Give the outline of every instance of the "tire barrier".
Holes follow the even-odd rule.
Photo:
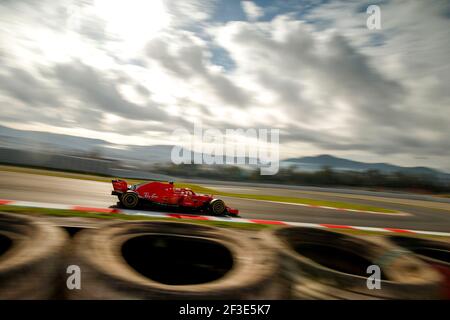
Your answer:
[[[273,252],[263,244],[249,238],[244,234],[229,230],[195,224],[157,221],[117,223],[95,230],[84,230],[75,235],[74,242],[75,258],[82,271],[82,289],[69,292],[69,299],[278,299],[284,290],[274,278],[279,274],[280,269]]]
[[[60,285],[60,276],[62,257],[62,251],[66,243],[68,236],[66,232],[60,228],[36,222],[31,218],[10,214],[0,213],[0,300],[11,299],[50,299],[55,297]]]
[[[282,278],[285,285],[288,289],[290,299],[438,299],[441,276],[426,264],[409,252],[391,244],[381,238],[376,240],[366,240],[356,237],[319,229],[303,227],[287,227],[263,231],[262,239],[268,242],[273,249],[277,250],[282,266]],[[367,268],[371,265],[379,265],[381,272],[380,289],[368,289],[368,277],[373,273],[367,273]]]
[[[400,246],[413,252],[421,259],[426,262],[443,275],[444,279],[442,286],[442,298],[450,300],[450,243],[448,242],[402,236],[392,236],[388,239],[396,245]]]

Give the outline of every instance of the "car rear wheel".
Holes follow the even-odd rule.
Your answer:
[[[120,201],[123,206],[127,208],[134,208],[138,205],[139,201],[138,195],[134,192],[125,192],[120,199]]]
[[[210,202],[210,208],[211,212],[215,215],[224,215],[226,212],[226,208],[225,204],[222,200],[218,199],[215,199]]]

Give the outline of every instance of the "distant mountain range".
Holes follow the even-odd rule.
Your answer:
[[[167,145],[136,146],[130,145],[116,145],[100,139],[86,138],[67,135],[35,131],[18,130],[0,126],[0,147],[5,147],[19,149],[26,149],[38,151],[57,151],[67,153],[80,153],[121,160],[129,160],[144,161],[149,164],[170,161],[170,155],[173,146]]]
[[[90,154],[107,158],[127,161],[131,164],[144,164],[167,163],[171,161],[171,152],[174,145],[152,145],[148,146],[116,145],[100,139],[78,137],[67,135],[33,131],[18,130],[0,126],[0,147],[19,149],[28,149],[55,152]],[[280,166],[285,168],[290,167],[303,171],[316,171],[321,169],[325,166],[329,167],[335,170],[359,171],[372,170],[378,170],[382,172],[401,172],[413,174],[422,174],[433,175],[445,178],[450,180],[450,174],[426,167],[405,167],[394,165],[387,163],[368,163],[350,160],[329,155],[319,155],[317,156],[311,156],[285,159],[281,161]]]
[[[171,162],[171,153],[174,145],[152,145],[148,146],[122,145],[112,144],[104,140],[72,136],[68,135],[34,131],[18,130],[0,126],[0,147],[52,152],[56,151],[71,154],[80,154],[89,155],[111,159],[126,160],[127,162],[141,165],[144,164],[166,163]],[[191,154],[191,160],[199,153],[188,150]]]
[[[387,163],[370,163],[362,162],[340,158],[330,155],[320,155],[316,156],[311,156],[296,158],[291,158],[283,160],[282,163],[284,167],[294,167],[298,170],[309,171],[317,171],[324,167],[329,167],[335,170],[344,171],[356,171],[377,170],[381,172],[400,172],[412,174],[441,175],[449,175],[438,170],[420,166],[416,167],[406,167],[394,165]]]

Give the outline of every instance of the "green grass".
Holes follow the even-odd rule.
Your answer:
[[[270,195],[241,194],[233,193],[221,192],[220,195],[238,198],[252,199],[259,200],[272,201],[288,203],[294,203],[310,205],[319,206],[324,206],[336,208],[349,209],[378,212],[383,213],[398,213],[398,211],[373,206],[343,202],[322,200],[313,199],[305,198],[289,197]]]
[[[437,194],[439,195],[434,195],[435,197],[450,198],[450,194]]]
[[[394,214],[399,212],[394,210],[373,206],[344,202],[321,200],[306,198],[289,197],[270,195],[263,195],[247,194],[224,192],[210,188],[205,187],[194,184],[176,182],[174,186],[178,187],[191,188],[194,192],[246,199],[260,200],[265,201],[274,201],[288,203],[294,203],[321,206],[325,206],[337,208],[377,212]],[[0,171],[18,172],[36,174],[59,177],[78,179],[105,182],[111,182],[112,177],[75,173],[42,169],[28,168],[24,167],[6,166],[0,165]],[[135,184],[145,182],[145,180],[127,179],[125,180],[130,184]]]
[[[201,186],[194,184],[187,183],[183,183],[175,182],[174,185],[179,188],[189,188],[193,190],[195,192],[206,194],[209,194],[218,195],[223,193],[219,191],[211,188]]]
[[[221,228],[228,228],[246,231],[258,231],[271,228],[282,228],[283,226],[277,225],[244,223],[236,222],[200,220],[169,218],[153,217],[130,215],[111,213],[83,212],[69,210],[40,208],[20,207],[4,205],[0,205],[0,212],[38,216],[69,217],[75,217],[95,219],[108,220],[137,221],[168,221],[185,222],[197,224],[208,225]],[[383,236],[390,235],[393,233],[348,229],[333,229],[334,232],[358,236]],[[417,234],[409,234],[404,236],[423,238],[445,239],[448,238],[444,236]]]
[[[270,195],[245,194],[237,193],[223,192],[209,188],[200,186],[194,184],[180,183],[175,183],[175,187],[181,187],[190,188],[196,192],[218,195],[237,198],[249,199],[267,201],[272,201],[288,203],[294,203],[311,205],[320,206],[325,206],[337,208],[350,209],[369,211],[384,213],[398,213],[398,211],[373,206],[343,202],[322,200],[313,199],[305,198],[289,197]]]
[[[209,225],[218,227],[251,230],[259,230],[272,227],[274,225],[255,224],[239,222],[216,221],[208,220],[185,219],[173,218],[154,217],[113,213],[83,212],[69,210],[55,209],[20,207],[4,205],[0,205],[0,211],[3,212],[31,215],[41,215],[59,217],[76,217],[109,220],[143,221],[171,221],[186,222]]]

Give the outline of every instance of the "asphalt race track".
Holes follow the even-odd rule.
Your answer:
[[[244,218],[291,221],[300,222],[351,225],[360,226],[398,228],[446,232],[450,232],[450,203],[446,202],[415,200],[408,197],[403,198],[398,194],[388,197],[384,196],[378,197],[371,195],[334,193],[328,188],[325,192],[315,191],[276,188],[244,186],[220,185],[215,184],[206,186],[230,192],[258,194],[270,194],[366,204],[407,212],[410,216],[401,216],[352,212],[306,207],[290,204],[277,203],[247,199],[220,197],[230,206],[240,210],[240,216]],[[5,199],[66,204],[97,207],[109,207],[117,203],[117,198],[110,195],[112,188],[111,184],[107,183],[13,172],[0,171],[0,199]]]

